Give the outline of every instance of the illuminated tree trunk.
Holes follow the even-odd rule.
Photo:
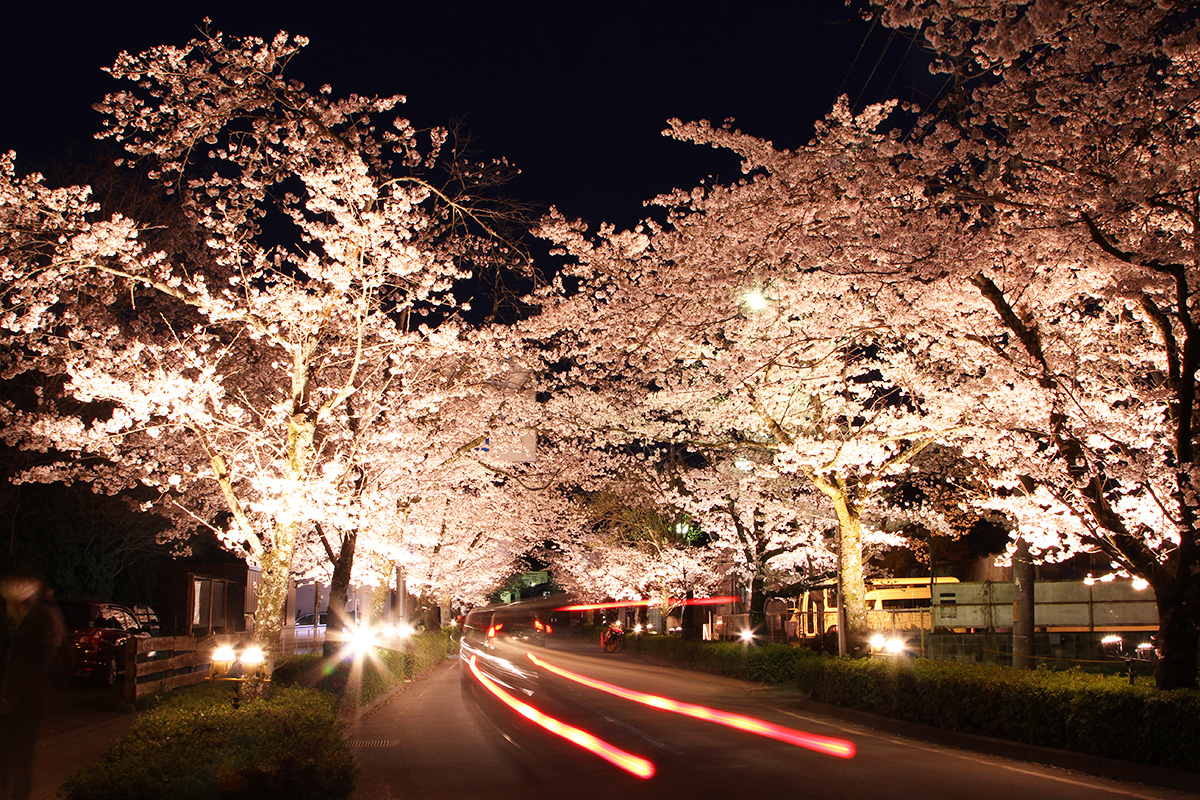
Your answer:
[[[257,608],[254,615],[254,638],[257,645],[262,648],[265,657],[264,668],[269,677],[278,658],[280,638],[290,582],[292,561],[299,524],[292,524],[276,526],[273,544],[260,559],[261,573],[257,596]]]
[[[840,477],[825,478],[810,472],[810,477],[816,486],[831,499],[838,519],[839,582],[845,625],[845,640],[848,644],[848,653],[862,652],[869,629],[865,595],[866,591],[863,568],[863,541],[860,500]]]
[[[262,649],[266,658],[264,669],[269,677],[277,660],[284,614],[289,589],[296,543],[301,529],[300,507],[304,503],[303,482],[313,457],[316,426],[313,416],[301,410],[307,398],[308,384],[307,353],[300,349],[294,355],[293,390],[295,412],[289,421],[287,437],[287,488],[283,495],[270,546],[265,548],[260,560],[262,569],[258,597],[258,607],[255,613],[255,641]]]

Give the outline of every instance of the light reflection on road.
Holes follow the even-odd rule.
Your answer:
[[[549,716],[509,694],[480,671],[473,654],[468,663],[473,674],[485,688],[510,708],[541,727],[589,751],[640,778],[651,778],[655,772],[655,765],[648,760],[623,750],[587,732]]]
[[[852,758],[855,754],[855,744],[846,740],[806,733],[775,725],[762,720],[628,689],[581,675],[550,664],[529,652],[527,657],[536,665],[552,673],[585,686],[628,700],[662,710],[729,727],[842,758]]]

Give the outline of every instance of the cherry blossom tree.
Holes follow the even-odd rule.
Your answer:
[[[749,588],[747,608],[753,627],[764,625],[765,605],[769,593],[786,593],[836,571],[836,552],[829,550],[825,540],[826,531],[837,529],[837,517],[822,508],[825,504],[810,482],[801,476],[781,474],[771,466],[743,458],[734,464],[731,459],[717,468],[691,471],[681,476],[679,491],[671,497],[713,540],[712,547],[723,552],[740,584]]]
[[[0,322],[8,339],[5,375],[31,370],[67,377],[70,396],[104,408],[94,419],[6,407],[5,436],[11,443],[65,454],[61,461],[25,477],[38,480],[79,479],[82,464],[96,462],[87,478],[112,492],[140,483],[161,488],[163,503],[214,529],[227,545],[262,566],[255,634],[269,647],[276,641],[298,543],[318,525],[347,539],[357,528],[358,500],[364,485],[363,450],[380,408],[406,408],[395,416],[411,419],[437,410],[436,371],[412,367],[471,355],[452,285],[471,271],[512,258],[496,228],[498,213],[482,199],[460,200],[472,185],[486,185],[502,164],[474,168],[458,159],[442,184],[429,178],[448,147],[445,131],[419,132],[393,112],[403,98],[335,97],[327,86],[314,94],[282,72],[306,40],[281,34],[271,41],[210,33],[181,47],[160,46],[139,55],[122,54],[110,71],[133,86],[108,96],[99,107],[106,117],[105,134],[124,144],[132,161],[176,196],[194,228],[175,241],[158,236],[152,249],[134,219],[102,216],[84,187],[50,189],[35,175],[18,177],[11,154],[0,161],[0,264],[7,287]]]
[[[1083,549],[1103,552],[1118,572],[1144,578],[1154,589],[1159,611],[1157,682],[1160,687],[1195,686],[1200,601],[1196,476],[1197,314],[1192,296],[1197,267],[1197,71],[1200,31],[1191,3],[1126,1],[1107,3],[994,0],[982,3],[936,1],[880,3],[881,20],[891,26],[914,30],[935,53],[935,69],[949,74],[951,91],[903,137],[881,138],[873,168],[893,170],[888,195],[925,188],[902,230],[897,216],[884,208],[892,266],[923,282],[924,291],[912,293],[914,308],[945,329],[943,357],[979,365],[978,375],[961,389],[977,398],[981,421],[997,434],[983,451],[1005,477],[990,505],[1004,511],[1035,550],[1060,558]]]
[[[720,589],[730,575],[729,561],[721,548],[710,546],[704,531],[699,530],[677,505],[671,503],[670,474],[659,464],[631,456],[617,469],[610,468],[602,487],[578,499],[587,520],[577,536],[556,543],[553,562],[569,566],[568,556],[589,563],[585,574],[577,574],[577,569],[565,569],[571,589],[582,598],[597,600],[646,600],[658,608],[665,619],[684,599],[708,596]]]
[[[666,219],[649,219],[632,232],[603,228],[593,237],[579,224],[551,217],[542,232],[568,254],[585,289],[546,315],[551,326],[568,313],[579,330],[563,379],[570,386],[589,388],[571,394],[579,413],[593,416],[593,427],[616,439],[685,443],[702,450],[753,451],[781,471],[802,476],[826,497],[838,520],[843,591],[849,628],[858,635],[867,629],[863,569],[864,520],[887,480],[911,468],[911,460],[932,443],[967,436],[970,411],[952,387],[917,370],[912,350],[931,346],[923,325],[891,316],[898,294],[858,268],[863,255],[856,244],[870,235],[857,214],[867,198],[834,191],[853,150],[886,115],[887,108],[873,109],[857,120],[842,108],[834,110],[821,145],[790,154],[725,126],[674,123],[669,133],[682,139],[732,150],[743,158],[747,179],[733,186],[708,185],[657,199]]]

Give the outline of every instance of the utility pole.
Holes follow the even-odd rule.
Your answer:
[[[936,629],[936,619],[938,599],[936,583],[936,572],[934,550],[934,544],[935,536],[933,530],[929,530],[928,555],[930,574],[930,615],[929,638],[923,644],[922,655],[927,658],[932,658],[932,637]]]
[[[839,529],[837,536],[837,631],[839,656],[846,656],[848,650],[847,643],[846,620],[843,589],[842,562],[843,556],[842,536]]]

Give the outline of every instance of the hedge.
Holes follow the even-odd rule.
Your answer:
[[[268,697],[234,706],[234,683],[203,684],[169,694],[157,705],[141,713],[128,733],[110,748],[103,758],[72,776],[62,787],[66,800],[242,800],[341,800],[352,797],[357,766],[343,736],[344,725],[337,711],[366,704],[405,680],[418,676],[447,657],[452,644],[449,635],[435,633],[412,637],[399,650],[377,649],[374,656],[362,660],[358,697],[347,697],[353,668],[349,662],[327,665],[319,653],[288,658],[275,668]]]
[[[994,737],[1023,743],[1200,772],[1200,690],[1157,691],[1147,680],[1132,686],[1124,678],[1072,671],[1020,670],[1007,667],[888,657],[853,659],[816,654],[809,650],[777,644],[750,646],[739,643],[686,641],[676,637],[642,637],[629,643],[638,652],[682,667],[771,684],[793,684],[817,701],[955,731]]]
[[[349,798],[353,794],[356,765],[343,736],[343,725],[335,713],[333,697],[314,690],[277,686],[266,698],[232,706],[233,693],[228,684],[206,684],[177,692],[157,706],[141,713],[131,729],[98,760],[66,780],[61,790],[67,800],[207,800],[211,798],[258,800],[309,800]]]

